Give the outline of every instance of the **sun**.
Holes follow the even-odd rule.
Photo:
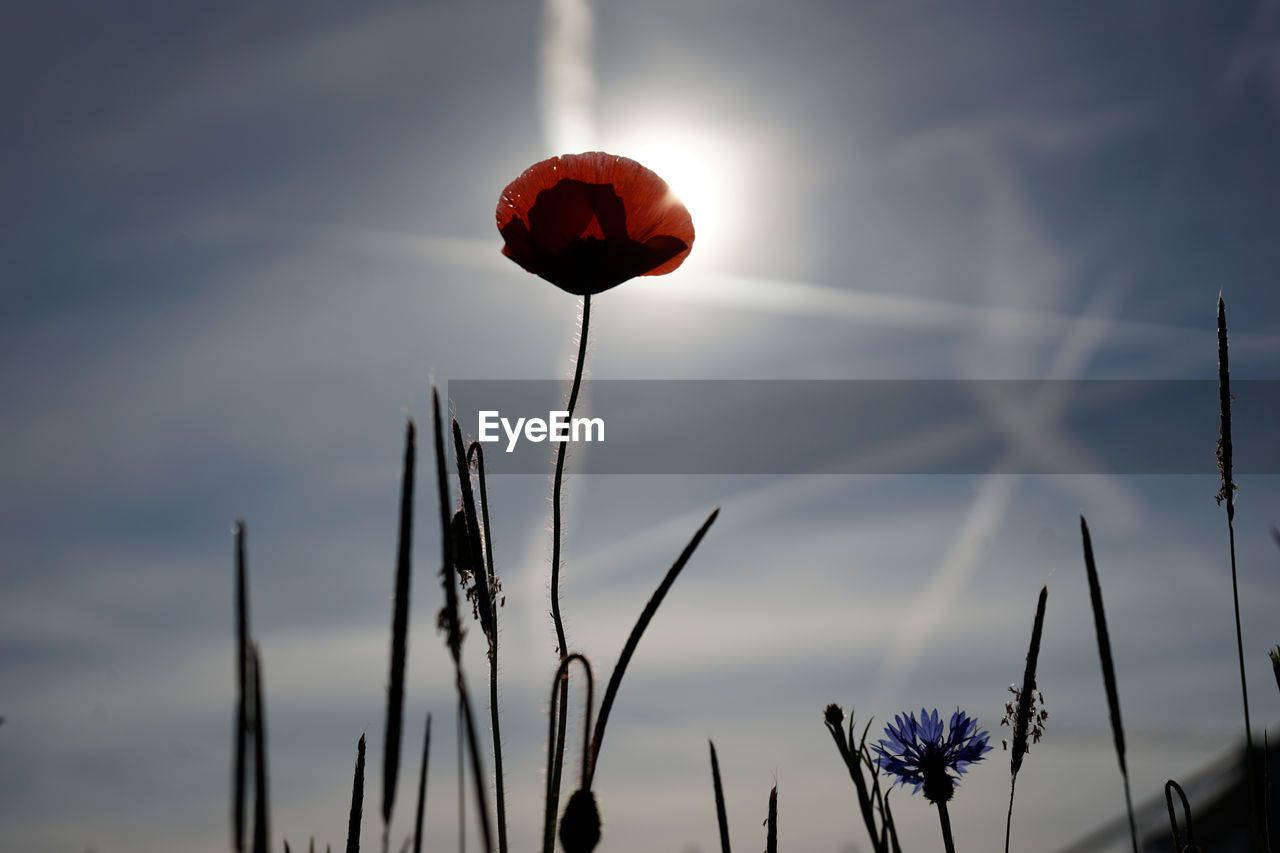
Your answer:
[[[608,139],[606,149],[637,161],[662,177],[691,213],[696,233],[695,246],[688,263],[704,266],[722,261],[731,247],[735,213],[741,208],[734,189],[741,184],[736,173],[738,157],[727,141],[710,132],[686,126],[646,126],[624,131]]]

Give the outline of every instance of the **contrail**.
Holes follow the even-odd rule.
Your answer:
[[[595,76],[592,63],[593,43],[593,15],[589,0],[546,0],[543,9],[543,27],[540,54],[540,100],[543,138],[549,154],[575,153],[595,149],[597,137],[592,105],[595,91]]]

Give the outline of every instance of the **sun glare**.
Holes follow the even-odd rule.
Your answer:
[[[733,188],[741,183],[734,174],[736,157],[726,142],[712,134],[684,127],[648,128],[621,133],[607,143],[606,149],[638,161],[661,176],[690,211],[696,232],[695,247],[689,258],[689,264],[703,266],[723,260],[733,229],[733,215],[740,208]]]

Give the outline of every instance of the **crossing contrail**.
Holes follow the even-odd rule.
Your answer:
[[[593,15],[589,0],[546,0],[543,9],[542,37],[539,60],[539,90],[543,136],[549,154],[575,153],[595,148],[597,139],[593,107],[595,76],[592,62],[593,46]]]

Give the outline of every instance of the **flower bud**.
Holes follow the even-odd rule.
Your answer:
[[[589,790],[580,789],[572,794],[566,806],[560,825],[559,836],[565,853],[591,853],[597,845],[601,837],[601,821],[593,793]]]

